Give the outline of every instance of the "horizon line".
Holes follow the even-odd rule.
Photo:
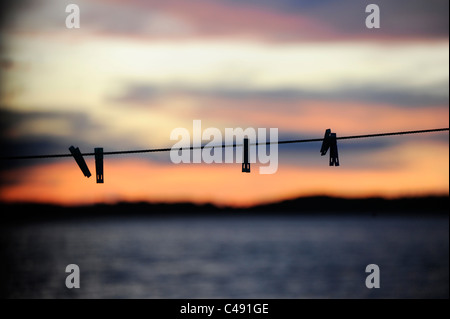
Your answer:
[[[185,205],[189,205],[198,207],[211,206],[220,209],[249,209],[268,206],[281,204],[298,200],[307,199],[318,199],[320,198],[332,200],[360,201],[369,200],[381,200],[390,202],[395,201],[419,199],[423,199],[450,198],[450,193],[428,193],[430,194],[416,195],[382,196],[383,195],[360,196],[342,196],[323,194],[309,195],[293,197],[277,200],[259,203],[251,205],[223,205],[211,202],[179,201],[161,201],[139,200],[129,201],[125,200],[121,200],[109,202],[96,202],[90,203],[68,204],[50,202],[28,201],[0,201],[0,206],[28,205],[39,206],[47,206],[65,208],[77,208],[101,206],[137,205],[147,205],[151,206],[164,205],[168,206]]]

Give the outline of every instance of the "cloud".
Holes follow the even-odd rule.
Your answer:
[[[1,109],[0,113],[3,119],[1,123],[5,126],[2,130],[3,135],[7,137],[26,137],[35,136],[39,134],[43,136],[59,136],[63,137],[72,136],[76,136],[83,132],[96,130],[99,127],[91,121],[89,116],[85,113],[80,112],[62,111],[51,110],[47,111],[18,111]]]
[[[8,110],[0,108],[0,157],[54,154],[68,154],[68,148],[72,145],[79,147],[82,152],[92,152],[95,147],[102,147],[107,151],[151,148],[151,141],[146,137],[141,139],[147,143],[143,145],[140,140],[136,140],[133,134],[124,129],[120,129],[115,123],[110,123],[95,118],[84,112],[50,110],[46,111],[20,111]],[[0,170],[9,170],[16,167],[33,166],[39,164],[39,160],[19,160],[15,161],[1,161]],[[169,162],[169,157],[165,154],[156,153],[151,156],[152,160],[158,162]],[[164,147],[171,143],[167,134]],[[46,159],[51,163],[57,162],[59,159]],[[142,134],[142,130],[135,135]]]
[[[449,2],[444,0],[379,0],[375,1],[365,0],[325,0],[321,1],[311,0],[281,0],[277,1],[267,0],[224,0],[234,5],[253,5],[267,8],[288,14],[304,14],[322,23],[335,30],[337,34],[358,35],[363,35],[369,38],[378,37],[448,37],[449,31],[448,25],[449,17]],[[366,15],[365,10],[366,6],[374,2],[380,7],[381,17],[381,30],[367,30],[364,23]]]
[[[144,103],[169,96],[186,96],[211,97],[241,100],[259,98],[285,100],[321,100],[354,101],[385,103],[407,106],[438,105],[448,104],[448,41],[439,41],[434,43],[412,43],[400,45],[375,45],[366,43],[283,45],[272,46],[249,43],[231,42],[218,44],[204,42],[179,45],[160,44],[147,52],[152,62],[145,61],[145,65],[140,65],[141,70],[148,70],[145,81],[121,81],[122,90],[113,97],[117,102]]]
[[[151,101],[139,101],[139,110],[148,110],[148,112],[164,112],[172,115],[172,121],[179,119],[183,121],[181,126],[190,127],[193,119],[202,119],[205,125],[219,127],[278,127],[281,134],[292,132],[307,134],[323,134],[323,129],[331,127],[343,134],[359,134],[401,130],[409,130],[448,127],[448,104],[432,105],[409,105],[362,100],[328,98],[308,99],[303,96],[294,98],[270,97],[264,94],[251,96],[226,98],[222,95],[217,96],[209,92],[212,95],[176,96],[164,95]],[[122,99],[123,106],[130,107],[130,103],[136,103],[136,96],[128,96],[128,104]]]
[[[243,103],[254,100],[268,100],[276,102],[293,101],[297,102],[314,100],[330,102],[355,102],[389,104],[407,108],[422,107],[425,105],[444,105],[448,104],[448,96],[442,93],[447,83],[441,83],[438,95],[431,92],[419,91],[403,88],[360,86],[336,89],[332,89],[328,91],[316,91],[312,90],[291,88],[260,89],[246,88],[241,86],[235,87],[192,87],[181,85],[166,85],[138,84],[132,83],[125,86],[121,95],[109,98],[112,101],[127,106],[147,106],[156,101],[173,96],[186,96],[196,98],[202,98],[221,99]]]
[[[346,0],[328,0],[324,1],[302,0],[261,1],[257,0],[224,0],[166,1],[162,2],[135,0],[126,2],[133,6],[139,7],[143,10],[159,10],[173,16],[181,17],[185,22],[191,26],[192,36],[235,36],[244,35],[280,41],[365,37],[369,39],[409,37],[413,38],[448,37],[448,13],[449,5],[447,1],[439,0],[405,0],[395,1],[383,0],[377,1],[382,13],[382,28],[376,31],[367,29],[365,25],[365,7],[374,1]]]
[[[382,28],[378,30],[368,30],[365,26],[365,6],[371,2],[356,0],[328,1],[295,1],[289,0],[273,1],[197,0],[189,1],[129,0],[125,1],[77,0],[82,13],[82,27],[81,31],[98,35],[135,37],[144,40],[164,37],[173,39],[206,37],[211,38],[230,37],[256,38],[261,40],[284,41],[327,40],[364,37],[370,40],[388,38],[413,38],[448,37],[448,2],[440,0],[409,0],[393,1],[383,0],[377,1],[382,13]],[[10,30],[40,32],[66,31],[64,23],[66,2],[54,0],[37,0],[32,2],[23,2],[14,19],[10,19],[6,22]]]
[[[68,153],[68,147],[73,144],[93,148],[93,142],[91,139],[99,129],[99,125],[95,123],[84,113],[51,111],[31,112],[19,112],[10,110],[0,109],[0,142],[1,156],[41,155],[42,154],[63,154]],[[7,168],[16,165],[22,166],[25,165],[34,165],[33,161],[15,161],[6,165]]]
[[[327,30],[323,24],[314,20],[305,15],[284,13],[262,6],[250,4],[241,4],[210,0],[180,1],[144,1],[118,1],[115,5],[125,5],[147,13],[156,12],[170,21],[178,21],[174,24],[179,27],[176,36],[183,35],[190,37],[255,37],[261,39],[283,40],[304,39],[310,39],[316,36],[326,36],[334,34],[334,30]],[[154,26],[163,26],[167,23],[163,19],[155,22]],[[142,28],[134,35],[151,35]],[[132,18],[139,20],[142,15],[136,15]],[[124,29],[110,30],[106,31],[124,31]],[[171,35],[162,33],[158,35]],[[121,16],[122,20],[127,17]]]

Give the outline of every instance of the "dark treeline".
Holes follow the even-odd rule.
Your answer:
[[[369,214],[376,216],[380,214],[415,215],[424,215],[449,214],[449,196],[412,197],[395,199],[373,198],[353,199],[322,196],[305,197],[268,204],[245,208],[218,207],[210,204],[200,205],[189,203],[157,203],[139,202],[133,203],[123,202],[115,204],[98,204],[86,206],[61,206],[46,204],[20,203],[10,204],[0,204],[1,224],[12,222],[36,222],[51,219],[114,217],[141,216],[227,216],[270,215],[306,215],[319,214],[332,215]]]

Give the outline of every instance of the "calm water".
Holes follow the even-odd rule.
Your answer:
[[[7,243],[3,265],[9,268],[2,284],[9,297],[16,298],[410,298],[449,298],[449,217],[420,218],[380,217],[254,217],[139,218],[86,221],[68,221],[19,226],[2,231],[2,241]],[[365,285],[365,266],[374,263],[381,268],[381,289],[367,289]],[[65,286],[65,266],[76,263],[81,269],[81,288],[69,290]]]

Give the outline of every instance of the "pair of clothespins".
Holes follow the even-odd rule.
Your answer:
[[[69,150],[74,158],[79,167],[85,176],[89,178],[91,175],[90,171],[78,147],[70,146]],[[103,166],[103,148],[95,148],[95,155],[96,173],[96,177],[97,183],[104,183]]]
[[[327,129],[323,140],[320,152],[321,152],[321,156],[327,155],[326,154],[329,148],[330,150],[329,166],[339,166],[338,150],[337,146],[337,142],[336,133],[331,133],[331,129]]]

